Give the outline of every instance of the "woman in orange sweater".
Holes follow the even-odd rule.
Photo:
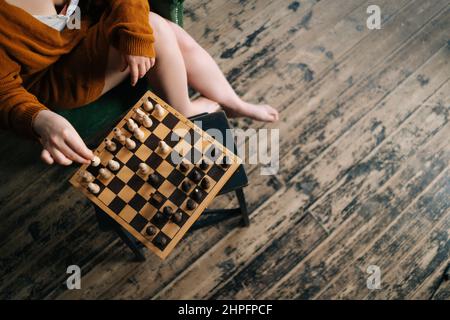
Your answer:
[[[79,0],[0,0],[0,128],[10,129],[22,134],[36,137],[43,145],[42,158],[46,163],[68,165],[73,162],[88,163],[93,156],[70,123],[61,116],[51,111],[52,107],[75,108],[90,103],[130,76],[133,87],[139,79],[146,77],[152,86],[172,105],[186,116],[213,111],[221,104],[230,116],[246,116],[257,120],[271,122],[278,120],[278,111],[267,105],[256,105],[244,101],[238,97],[211,56],[180,27],[150,11],[148,0],[101,0],[97,1]],[[188,94],[188,84],[202,94],[202,98],[190,102]],[[77,12],[81,12],[81,23],[76,27]],[[100,13],[96,20],[89,13]]]

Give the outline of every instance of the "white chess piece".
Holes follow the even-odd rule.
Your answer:
[[[159,144],[159,149],[162,154],[167,154],[170,150],[170,148],[165,141],[160,141]]]
[[[125,142],[126,148],[130,150],[134,150],[136,147],[136,142],[130,138],[127,138]]]
[[[109,170],[105,168],[102,168],[99,170],[99,174],[102,179],[108,179],[110,178],[112,174]]]
[[[116,128],[115,127],[113,131],[116,138],[116,139],[122,143],[124,143],[126,139],[126,137],[121,130],[122,129]]]
[[[142,125],[147,128],[150,128],[153,124],[153,123],[149,116],[148,115],[144,115],[146,116],[143,116],[142,121]]]
[[[146,100],[143,104],[143,108],[146,112],[150,112],[153,111],[154,107],[151,101],[150,100]]]
[[[120,166],[120,164],[116,161],[111,159],[110,161],[109,159],[108,166],[111,170],[111,171],[115,171],[119,170]]]
[[[142,130],[138,128],[139,129],[136,129],[133,133],[134,137],[140,141],[142,142],[143,141],[145,136],[143,131]]]
[[[91,165],[94,167],[96,167],[100,165],[100,158],[98,156],[94,156],[92,160],[91,161]]]
[[[163,107],[159,104],[156,104],[154,109],[155,111],[155,115],[158,117],[162,117],[164,115],[165,111]]]
[[[138,126],[134,120],[130,118],[130,119],[127,120],[127,126],[130,131],[133,132],[138,128]]]
[[[94,183],[90,182],[87,187],[90,192],[94,194],[98,194],[99,193],[100,189],[99,185],[98,185]]]
[[[115,143],[109,139],[105,139],[105,145],[107,150],[111,152],[112,152],[116,151],[117,147]]]
[[[140,163],[139,166],[138,172],[143,175],[148,175],[150,172],[150,168],[147,164],[143,163]]]

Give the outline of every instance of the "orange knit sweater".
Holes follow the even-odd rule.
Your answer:
[[[47,109],[35,97],[24,88],[23,83],[44,70],[57,61],[61,56],[70,52],[85,36],[90,24],[88,20],[82,18],[81,30],[73,30],[66,28],[61,32],[52,29],[42,23],[23,10],[0,0],[0,128],[11,130],[26,136],[33,136],[32,121],[39,111]],[[115,21],[107,29],[108,38],[111,44],[123,53],[134,55],[151,57],[155,56],[153,45],[154,40],[152,30],[148,21],[149,7],[148,0],[103,0],[108,2],[108,20]]]

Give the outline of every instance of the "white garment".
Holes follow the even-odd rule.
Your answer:
[[[77,8],[79,1],[80,0],[71,0],[64,15],[60,14],[52,15],[34,15],[35,19],[36,18],[45,24],[59,31],[63,31],[71,17],[74,13]]]

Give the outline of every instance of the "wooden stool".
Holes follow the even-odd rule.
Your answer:
[[[242,222],[242,226],[249,226],[249,216],[243,188],[248,185],[248,179],[243,165],[240,166],[230,179],[227,182],[219,193],[221,195],[234,192],[237,198],[239,206],[237,208],[225,209],[206,209],[200,217],[190,229],[191,232],[202,228],[210,226],[235,217],[241,217]],[[101,209],[94,205],[99,226],[102,231],[108,231],[113,230],[133,252],[137,261],[145,261],[145,256],[143,252],[143,245],[139,242]],[[230,141],[233,141],[234,149],[235,153],[237,150],[228,120],[224,112],[216,112],[209,114],[203,114],[190,118],[191,121],[195,121],[204,131],[211,129],[219,130],[225,141],[219,141],[225,144]]]

